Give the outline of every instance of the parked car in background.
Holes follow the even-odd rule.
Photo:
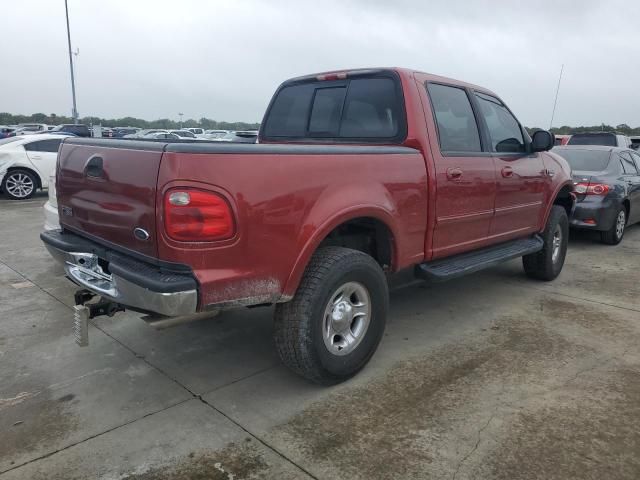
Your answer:
[[[180,140],[181,137],[175,134],[176,133],[171,133],[167,131],[161,131],[157,132],[153,132],[146,135],[141,139],[157,139],[176,140]]]
[[[0,141],[0,185],[5,196],[16,201],[31,198],[38,188],[48,188],[50,174],[55,170],[57,154],[60,143],[66,137],[62,135],[48,134],[10,137]]]
[[[48,125],[44,124],[19,124],[14,132],[16,136],[28,135],[37,134],[35,133],[45,132],[49,130]]]
[[[205,130],[204,137],[211,140],[216,140],[221,138],[230,132],[227,130]]]
[[[639,150],[640,148],[640,136],[631,136],[630,139],[631,143],[631,148],[633,148],[635,150]]]
[[[183,128],[180,130],[187,130],[191,132],[195,135],[199,136],[204,134],[204,129],[200,128]]]
[[[111,138],[121,138],[127,136],[125,135],[130,135],[135,134],[140,130],[139,128],[131,127],[116,127],[112,129],[112,131]]]
[[[245,143],[257,143],[258,137],[258,131],[231,131],[216,140],[224,142]]]
[[[166,132],[166,130],[162,129],[141,129],[137,131],[134,133],[126,134],[121,138],[142,138],[149,134],[161,132]]]
[[[77,136],[82,137],[90,137],[92,136],[88,126],[83,124],[62,124],[55,127],[50,133],[61,132],[67,133],[71,133]]]
[[[557,134],[555,136],[555,145],[557,146],[562,145],[566,145],[571,137],[571,135]]]
[[[48,199],[43,208],[45,220],[44,227],[44,231],[55,230],[60,228],[55,185],[55,172],[49,176],[48,189]]]
[[[627,136],[615,133],[616,132],[588,132],[586,133],[581,133],[573,134],[566,144],[567,145],[598,145],[625,148],[631,148],[631,140]]]
[[[101,137],[104,138],[110,138],[113,136],[113,132],[112,128],[108,127],[101,127]],[[96,135],[91,135],[94,136]]]
[[[352,377],[370,360],[383,336],[389,303],[388,280],[394,272],[412,270],[419,279],[448,280],[522,256],[524,271],[532,278],[549,281],[560,275],[567,249],[569,214],[573,206],[573,185],[568,164],[559,156],[546,152],[553,147],[553,135],[539,130],[531,138],[501,99],[483,87],[407,69],[369,69],[310,75],[290,80],[278,87],[262,122],[258,145],[211,142],[149,142],[130,149],[127,141],[96,139],[66,139],[60,150],[57,195],[63,230],[41,233],[44,244],[82,291],[74,310],[79,342],[85,345],[89,318],[126,308],[149,313],[145,319],[183,322],[224,309],[274,304],[276,348],[283,362],[300,375],[320,384],[334,384]],[[95,295],[102,298],[98,310],[88,302]]]
[[[195,134],[192,132],[188,130],[171,130],[168,132],[176,135],[181,138],[188,139],[193,139],[197,138]]]
[[[50,135],[69,136],[78,136],[75,134],[70,132],[60,131],[51,130],[49,131],[38,132],[37,135]]]
[[[11,136],[15,136],[15,130],[17,130],[13,127],[4,126],[0,126],[0,139],[9,137]]]
[[[626,226],[640,221],[640,155],[634,150],[626,148],[599,146],[574,146],[554,147],[553,152],[565,158],[571,167],[577,198],[575,209],[570,222],[572,228],[600,231],[602,242],[613,245],[617,244],[622,240]]]

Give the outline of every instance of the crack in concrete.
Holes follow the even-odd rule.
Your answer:
[[[192,400],[192,398],[189,398],[146,414],[141,417],[131,420],[123,424],[115,426],[111,428],[93,435],[55,450],[56,451],[49,452],[40,456],[17,465],[13,465],[11,468],[1,471],[0,472],[0,476],[12,471],[33,463],[47,458],[66,450],[111,432],[127,426],[148,417],[165,411]]]
[[[451,480],[456,480],[456,479],[462,467],[467,461],[478,449],[482,440],[482,435],[497,415],[500,408],[507,408],[515,411],[522,404],[524,400],[540,396],[544,396],[564,388],[578,378],[586,373],[606,368],[609,364],[615,360],[621,360],[636,345],[626,347],[621,354],[612,355],[602,362],[597,361],[588,367],[579,370],[566,380],[556,387],[541,390],[535,393],[522,396],[515,401],[511,402],[496,401],[493,412],[485,424],[478,429],[475,445],[467,452],[457,465]],[[630,369],[634,373],[640,375],[640,372],[636,372]],[[504,384],[501,392],[504,393]]]
[[[266,441],[246,428],[240,423],[217,408],[204,399],[201,394],[197,394],[191,390],[185,385],[157,366],[153,364],[134,350],[101,328],[92,321],[91,323],[94,327],[131,353],[136,358],[142,361],[179,386],[191,395],[192,397],[176,403],[159,410],[143,415],[143,416],[94,435],[77,442],[23,463],[1,472],[0,475],[40,460],[47,458],[67,449],[116,430],[186,402],[193,398],[197,399],[222,416],[248,435],[256,440],[265,447],[313,479],[318,480],[316,476],[288,457]],[[2,264],[24,279],[30,281],[40,290],[68,309],[73,310],[69,306],[22,273],[16,270],[2,260],[0,260]]]
[[[452,480],[456,480],[458,474],[464,463],[475,453],[479,446],[481,442],[483,433],[489,426],[495,417],[498,410],[499,402],[494,409],[494,411],[485,424],[478,430],[477,434],[477,438],[475,444],[471,450],[464,456],[458,464],[452,476]]]

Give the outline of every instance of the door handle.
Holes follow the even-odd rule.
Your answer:
[[[462,169],[456,167],[454,168],[447,168],[446,173],[447,179],[455,181],[461,180],[463,173]]]
[[[512,167],[508,166],[506,166],[502,168],[501,173],[503,177],[508,178],[513,176],[513,171]]]
[[[31,158],[37,160],[41,159],[42,157],[38,155],[36,156],[37,155],[32,155]]]

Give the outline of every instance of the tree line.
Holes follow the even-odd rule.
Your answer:
[[[88,125],[99,124],[103,126],[112,127],[118,126],[123,127],[153,128],[172,129],[196,127],[207,129],[234,130],[258,130],[260,123],[234,122],[218,121],[204,117],[198,120],[190,119],[181,122],[165,118],[150,121],[133,117],[128,117],[113,119],[108,119],[96,117],[82,117],[79,122]],[[0,112],[0,125],[13,125],[23,123],[42,123],[54,125],[69,123],[74,123],[71,117],[54,114],[35,113],[30,115],[16,115],[5,112]],[[640,135],[640,126],[633,128],[626,124],[620,124],[615,126],[604,124],[599,125],[574,127],[568,126],[555,127],[551,129],[551,133],[568,135],[578,133],[597,131],[614,131],[626,135]],[[537,127],[526,127],[530,134],[541,129]]]
[[[580,133],[593,132],[597,131],[616,132],[627,136],[640,135],[640,127],[633,128],[626,124],[620,124],[615,126],[609,125],[603,123],[603,124],[591,126],[581,126],[577,127],[565,126],[550,128],[552,133],[560,135],[570,135]],[[542,128],[534,127],[532,128],[526,127],[530,134],[538,130]]]
[[[255,123],[218,121],[203,117],[198,120],[192,119],[187,119],[182,122],[173,120],[167,118],[150,121],[133,117],[127,117],[114,119],[110,119],[95,117],[83,117],[79,119],[80,123],[88,125],[100,125],[108,127],[127,127],[150,128],[172,129],[196,127],[207,129],[234,130],[258,130],[260,123]],[[35,113],[30,115],[16,115],[6,112],[0,112],[0,125],[14,125],[22,123],[41,123],[53,125],[73,123],[73,119],[70,117],[54,114]]]

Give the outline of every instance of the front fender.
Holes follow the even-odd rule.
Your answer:
[[[565,159],[558,155],[548,151],[543,157],[543,161],[546,169],[555,172],[549,187],[549,193],[546,209],[539,230],[543,231],[545,227],[553,205],[561,191],[566,188],[572,193],[574,190],[574,185],[571,174],[571,169]],[[571,213],[575,207],[575,195],[570,195],[571,207]]]

